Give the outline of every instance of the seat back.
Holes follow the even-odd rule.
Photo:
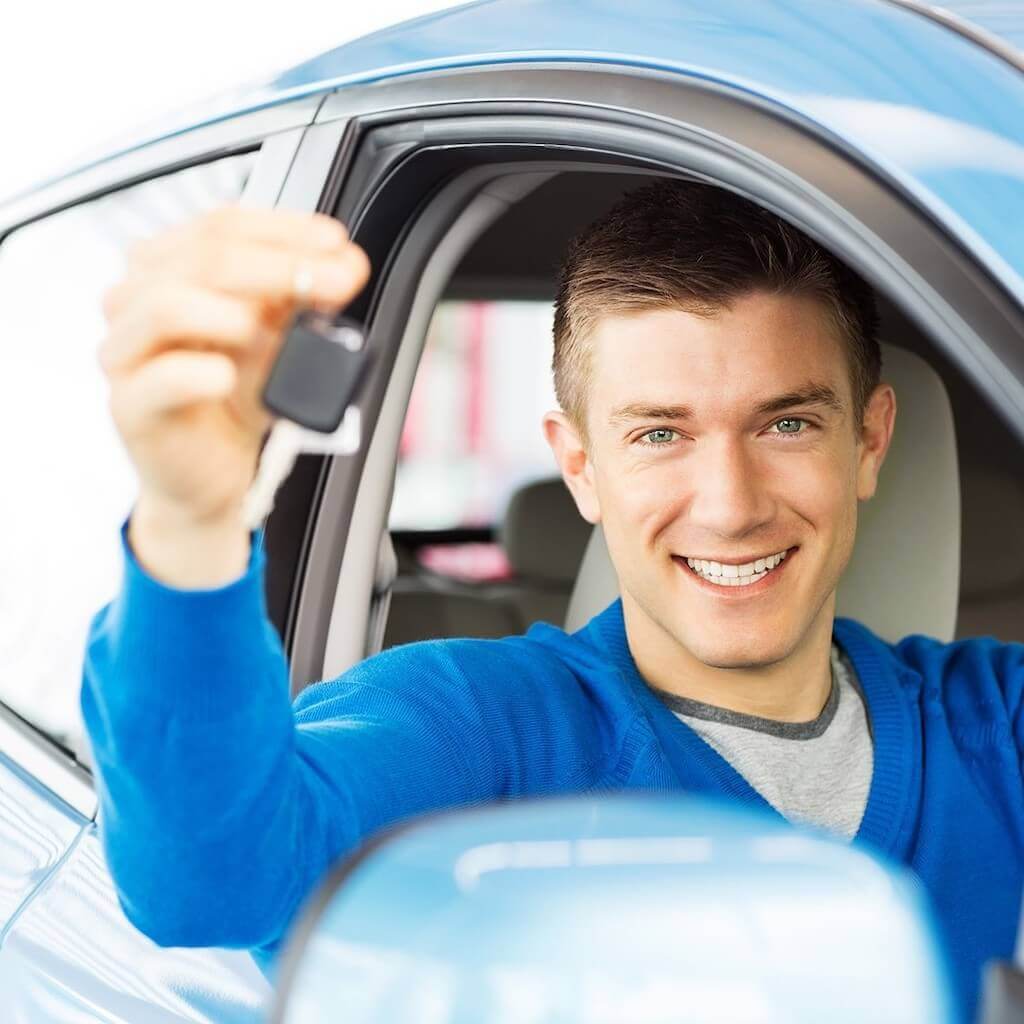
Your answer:
[[[508,504],[500,530],[500,539],[513,575],[505,587],[506,598],[515,602],[519,609],[524,630],[538,620],[560,625],[564,620],[582,558],[592,528],[579,514],[572,496],[560,476],[531,481],[515,491]]]
[[[953,638],[956,626],[960,568],[960,506],[959,479],[952,409],[940,376],[921,357],[902,349],[883,344],[883,378],[895,387],[899,412],[892,444],[880,475],[877,493],[871,501],[860,504],[856,546],[837,593],[837,615],[855,618],[886,640],[895,641],[915,632],[949,641]],[[595,528],[590,539],[569,605],[565,627],[570,632],[579,628],[618,596],[618,584],[600,527]]]
[[[1024,642],[1024,528],[1024,480],[1015,475],[1012,467],[995,467],[980,465],[965,469],[963,480],[963,512],[968,543],[964,544],[957,636],[993,635],[1005,642]]]
[[[474,582],[450,578],[417,565],[413,558],[390,586],[390,608],[381,642],[384,647],[437,637],[499,637],[523,632],[537,620],[557,624],[563,622],[591,527],[581,518],[561,476],[530,481],[513,492],[498,533],[512,576],[498,581]]]

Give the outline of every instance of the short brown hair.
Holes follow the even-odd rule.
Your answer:
[[[878,315],[872,290],[862,278],[815,241],[765,209],[725,189],[687,180],[663,179],[631,192],[571,241],[561,268],[555,308],[553,368],[556,394],[564,412],[585,432],[585,402],[591,370],[586,340],[601,316],[671,307],[710,317],[740,296],[757,289],[816,297],[822,301],[847,349],[857,424],[861,422],[867,401],[880,379],[881,357],[877,336]]]

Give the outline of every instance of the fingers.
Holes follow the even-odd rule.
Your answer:
[[[353,243],[347,243],[332,255],[222,239],[210,239],[200,246],[179,246],[168,250],[162,262],[145,267],[134,266],[128,277],[105,293],[103,307],[108,319],[117,316],[141,288],[151,285],[155,277],[180,281],[256,301],[259,306],[271,308],[300,300],[309,304],[340,307],[348,303],[365,286],[371,267],[364,251]],[[303,295],[295,294],[300,282],[303,286]]]
[[[100,365],[108,375],[124,372],[170,345],[190,345],[240,350],[253,343],[261,336],[262,322],[252,304],[190,284],[165,281],[158,286],[125,294],[130,303],[111,319],[111,328],[99,350]]]
[[[364,250],[350,241],[344,226],[329,216],[277,209],[265,210],[226,206],[132,247],[125,277],[103,295],[103,308],[110,328],[98,355],[111,384],[111,409],[126,440],[137,428],[149,426],[164,413],[195,404],[205,430],[255,432],[264,429],[258,391],[281,339],[285,323],[298,304],[329,310],[345,307],[369,281],[370,265]],[[225,400],[214,418],[210,399]]]
[[[305,247],[315,250],[332,250],[344,246],[349,240],[347,229],[339,221],[327,214],[278,208],[272,209],[248,208],[233,204],[223,206],[205,215],[198,223],[200,230],[255,242],[292,247]]]
[[[229,357],[219,353],[176,350],[155,357],[119,380],[111,393],[112,412],[121,429],[134,433],[145,427],[143,420],[151,420],[184,407],[205,401],[222,399],[230,395],[236,386],[237,374],[235,365]]]
[[[293,249],[307,249],[314,255],[341,249],[348,241],[348,232],[343,224],[326,214],[280,209],[248,208],[233,204],[220,207],[202,216],[134,245],[129,252],[130,260],[140,265],[150,265],[161,262],[176,248],[218,237]]]

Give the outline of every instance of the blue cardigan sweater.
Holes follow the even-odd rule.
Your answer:
[[[439,640],[398,647],[366,660],[335,680],[310,686],[290,706],[286,662],[263,603],[263,555],[256,549],[244,577],[220,589],[188,592],[168,589],[143,573],[125,545],[125,579],[120,595],[94,619],[86,655],[82,705],[95,759],[104,842],[122,906],[139,929],[164,945],[234,946],[272,953],[300,905],[335,860],[383,825],[432,809],[529,794],[566,794],[611,789],[686,790],[723,795],[767,808],[766,803],[729,764],[665,707],[640,678],[627,645],[619,601],[574,635],[540,623],[523,636],[494,640]],[[1024,645],[979,639],[946,644],[918,635],[891,646],[852,620],[837,619],[833,637],[852,659],[864,691],[874,740],[874,776],[857,840],[913,868],[930,893],[965,1013],[971,1013],[984,961],[1012,954],[1024,880]]]

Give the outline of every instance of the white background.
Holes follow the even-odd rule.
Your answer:
[[[349,0],[291,0],[277,4],[237,0],[175,0],[169,3],[111,0],[50,2],[19,3],[6,19],[0,51],[0,106],[2,133],[0,168],[0,201],[74,165],[80,157],[168,112],[250,81],[264,81],[282,70],[352,39],[393,23],[452,6],[451,0],[378,0],[372,3],[353,3]]]

